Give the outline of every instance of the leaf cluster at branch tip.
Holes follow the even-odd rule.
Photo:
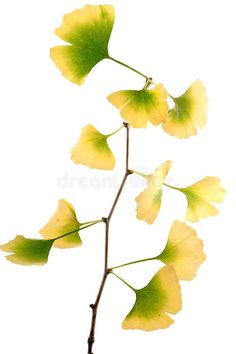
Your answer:
[[[84,8],[76,10],[64,16],[62,24],[55,32],[61,39],[70,44],[57,46],[51,49],[51,58],[67,79],[79,85],[83,84],[86,77],[90,72],[94,66],[104,59],[110,59],[140,74],[146,78],[147,82],[142,90],[123,90],[110,94],[108,97],[109,102],[119,109],[123,119],[135,128],[145,128],[150,121],[154,126],[162,124],[163,130],[169,134],[178,138],[187,138],[197,134],[197,127],[201,128],[205,127],[207,115],[207,104],[206,91],[200,80],[195,80],[184,94],[176,98],[170,95],[174,102],[174,107],[169,110],[167,99],[169,94],[163,84],[154,84],[152,80],[129,66],[111,57],[108,51],[108,46],[114,23],[115,17],[115,12],[113,6],[109,5],[86,5]],[[153,89],[148,88],[151,85],[155,85]]]

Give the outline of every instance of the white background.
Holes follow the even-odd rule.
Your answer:
[[[169,329],[148,333],[137,331],[124,331],[121,327],[122,321],[133,305],[134,295],[116,279],[110,278],[106,286],[99,310],[95,354],[142,353],[188,354],[207,353],[235,353],[235,252],[236,178],[234,153],[236,148],[235,129],[235,37],[236,29],[234,1],[178,0],[108,1],[116,6],[116,20],[109,48],[111,55],[126,62],[163,83],[173,96],[183,93],[197,77],[206,85],[209,101],[208,125],[197,136],[187,140],[179,140],[164,133],[160,127],[131,131],[131,168],[150,172],[168,158],[175,161],[167,181],[184,187],[208,175],[219,176],[228,192],[226,200],[220,207],[220,214],[193,225],[204,241],[207,258],[194,281],[182,283],[183,309],[175,318],[175,323]],[[104,184],[107,180],[116,184],[121,180],[124,166],[124,130],[110,140],[117,159],[117,168],[111,172],[94,171],[70,162],[70,149],[77,141],[82,127],[90,122],[104,133],[110,133],[122,124],[119,114],[106,100],[107,95],[119,89],[140,89],[144,83],[142,78],[115,63],[104,61],[95,68],[81,88],[64,79],[49,57],[49,48],[62,42],[54,34],[54,29],[60,25],[63,14],[84,6],[84,1],[65,0],[49,1],[1,1],[0,10],[1,60],[0,71],[1,99],[0,107],[1,123],[0,135],[1,167],[0,181],[1,201],[0,243],[4,243],[20,234],[30,237],[38,237],[38,230],[45,224],[56,208],[58,199],[66,198],[75,206],[79,220],[85,221],[107,216],[118,187]],[[2,354],[39,354],[46,353],[69,354],[86,353],[91,314],[88,305],[94,301],[102,274],[103,266],[104,228],[102,224],[80,233],[84,243],[83,248],[63,251],[53,249],[46,267],[27,267],[15,266],[0,256],[0,348]],[[177,219],[184,220],[186,205],[184,197],[173,191],[165,190],[162,208],[158,219],[151,227],[135,219],[135,197],[142,189],[142,180],[131,176],[112,220],[110,251],[110,265],[155,255],[163,249],[171,223]],[[132,267],[118,272],[136,287],[144,287],[160,266],[156,262]]]

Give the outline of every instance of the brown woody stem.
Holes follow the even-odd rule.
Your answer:
[[[133,173],[129,169],[129,123],[123,123],[126,129],[126,164],[125,173],[121,184],[112,206],[107,218],[103,218],[103,222],[105,223],[105,243],[104,266],[104,271],[102,279],[100,286],[95,303],[90,305],[92,312],[92,318],[90,332],[88,340],[88,354],[93,354],[92,349],[93,349],[93,345],[95,341],[95,332],[97,313],[98,308],[103,291],[107,278],[107,277],[110,272],[108,265],[109,241],[109,229],[110,221],[112,217],[114,211],[123,189],[128,176]]]

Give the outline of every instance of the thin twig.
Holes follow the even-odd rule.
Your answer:
[[[97,296],[95,303],[90,305],[92,312],[92,318],[90,332],[88,340],[88,354],[93,354],[92,349],[93,349],[93,345],[95,341],[95,332],[97,313],[98,307],[106,281],[108,275],[110,271],[108,268],[109,243],[109,227],[110,221],[114,211],[123,189],[128,176],[133,172],[129,170],[129,123],[123,123],[126,129],[126,162],[125,173],[120,187],[118,191],[110,211],[107,218],[103,218],[103,222],[105,223],[105,242],[104,265],[104,271],[103,276]]]

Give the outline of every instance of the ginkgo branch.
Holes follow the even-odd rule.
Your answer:
[[[151,175],[129,169],[129,124],[135,128],[145,128],[149,122],[155,126],[162,125],[163,130],[170,135],[183,139],[194,135],[205,126],[207,118],[207,100],[205,87],[198,79],[181,95],[176,98],[169,94],[162,83],[157,84],[147,75],[121,61],[109,56],[108,46],[115,19],[115,12],[112,5],[87,5],[83,8],[76,10],[65,16],[60,27],[55,30],[59,38],[68,43],[64,46],[60,45],[51,48],[50,55],[55,64],[66,78],[78,85],[82,85],[87,76],[96,65],[104,59],[108,59],[136,73],[145,80],[141,90],[123,90],[111,93],[107,98],[110,103],[119,110],[122,117],[127,122],[111,133],[106,135],[97,130],[91,123],[82,128],[79,140],[71,151],[71,158],[74,163],[102,170],[111,170],[115,167],[116,159],[106,139],[126,128],[126,155],[124,176],[107,217],[96,220],[79,223],[73,205],[64,199],[60,199],[56,212],[44,227],[39,231],[43,239],[32,239],[19,235],[4,245],[0,245],[0,249],[11,254],[5,257],[13,263],[24,265],[42,265],[47,263],[51,247],[66,248],[79,247],[82,243],[79,232],[101,222],[105,223],[104,262],[103,274],[95,302],[91,304],[92,316],[90,331],[88,339],[88,354],[92,354],[95,337],[95,331],[98,308],[108,275],[112,274],[137,294],[135,304],[123,322],[122,327],[126,329],[154,330],[168,327],[174,322],[168,313],[175,314],[181,310],[181,294],[179,280],[192,280],[197,270],[204,260],[203,243],[197,236],[196,231],[181,221],[176,220],[171,227],[166,245],[162,253],[154,257],[137,260],[108,268],[109,258],[109,236],[110,222],[129,175],[134,174],[146,179],[147,186],[135,199],[137,204],[136,213],[137,219],[153,224],[157,217],[162,203],[162,186],[183,192],[188,201],[186,220],[194,222],[206,217],[215,215],[219,212],[213,203],[221,203],[225,196],[225,189],[221,186],[219,178],[209,176],[185,188],[180,188],[164,183],[173,161],[165,160]],[[164,265],[144,288],[136,289],[113,271],[116,269],[153,260],[161,261]],[[173,101],[173,106],[169,108],[168,95]]]

